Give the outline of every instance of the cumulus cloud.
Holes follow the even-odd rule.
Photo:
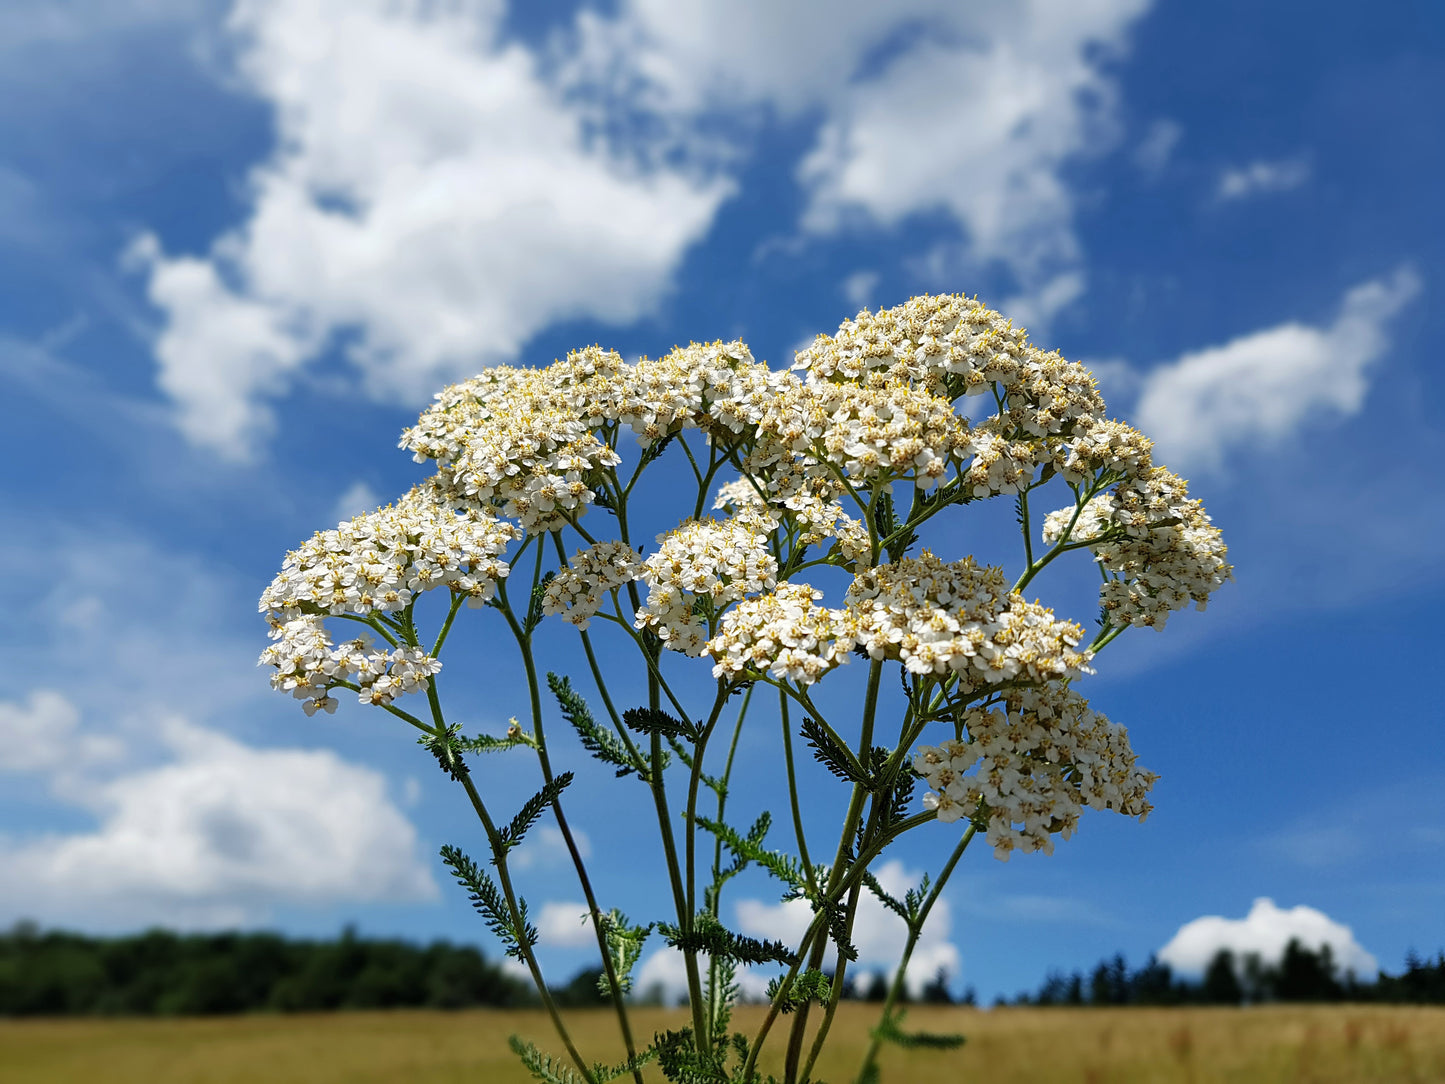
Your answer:
[[[1228,949],[1238,958],[1255,953],[1268,965],[1278,964],[1289,941],[1296,938],[1304,947],[1316,952],[1327,944],[1340,969],[1368,981],[1378,973],[1378,960],[1357,943],[1350,928],[1331,919],[1321,911],[1303,905],[1284,910],[1267,898],[1257,898],[1245,919],[1230,919],[1219,916],[1203,916],[1185,924],[1158,953],[1159,959],[1177,971],[1196,975],[1202,974],[1219,950]]]
[[[1308,160],[1303,158],[1273,160],[1259,160],[1240,167],[1227,169],[1221,175],[1216,193],[1219,201],[1236,201],[1259,195],[1285,192],[1302,186],[1309,180],[1312,171]]]
[[[579,110],[545,79],[532,52],[501,39],[501,3],[429,4],[363,0],[240,0],[230,16],[242,84],[275,108],[277,147],[250,175],[251,214],[244,224],[220,237],[205,256],[167,256],[155,238],[142,237],[131,258],[148,273],[150,298],[166,316],[155,346],[161,385],[177,403],[182,428],[192,440],[242,458],[271,422],[266,403],[346,332],[348,356],[373,396],[422,398],[444,379],[514,358],[527,339],[556,320],[586,317],[628,323],[653,309],[686,247],[703,233],[730,184],[614,153],[607,141],[590,138]]]
[[[1369,386],[1370,369],[1390,350],[1389,322],[1420,292],[1418,275],[1403,266],[1387,278],[1368,281],[1346,292],[1334,323],[1323,328],[1291,322],[1236,338],[1220,346],[1188,353],[1146,374],[1135,413],[1139,425],[1155,439],[1159,458],[1174,467],[1193,470],[1218,468],[1233,447],[1280,442],[1292,435],[1311,418],[1320,414],[1353,415],[1362,408]]]
[[[864,220],[889,228],[916,214],[942,213],[961,227],[919,258],[940,269],[1004,267],[1035,324],[1072,302],[1084,289],[1072,196],[1061,170],[1073,158],[1104,152],[1117,143],[1116,89],[1102,64],[1120,50],[1149,0],[872,3],[629,0],[608,14],[586,9],[537,51],[504,37],[502,0],[440,5],[382,0],[238,0],[229,21],[240,84],[274,108],[277,146],[249,175],[250,216],[200,254],[168,254],[156,236],[142,235],[129,252],[164,320],[154,344],[160,379],[190,440],[244,459],[273,423],[269,405],[320,359],[342,349],[374,397],[421,399],[445,379],[516,358],[528,339],[562,319],[632,322],[655,308],[688,246],[703,237],[730,191],[760,117],[819,115],[819,136],[797,168],[808,199],[803,228],[816,237]]]
[[[96,817],[94,829],[25,837],[0,837],[0,864],[7,872],[0,889],[0,906],[14,914],[41,914],[51,919],[94,921],[98,901],[104,901],[107,921],[224,924],[262,919],[276,903],[432,899],[438,892],[427,866],[418,859],[416,831],[392,802],[382,775],[321,750],[254,748],[218,732],[174,717],[162,720],[157,731],[166,756],[161,764],[78,780],[62,776],[53,758],[31,757],[28,770],[51,773],[57,797]],[[60,721],[68,734],[76,731],[79,713],[59,695],[36,693],[30,702]],[[2,705],[0,723],[12,728],[15,705]]]
[[[906,923],[866,891],[860,897],[859,909],[852,937],[860,956],[855,966],[860,971],[876,970],[890,972],[897,966],[907,939]],[[942,896],[932,910],[929,921],[911,957],[905,980],[910,991],[916,994],[942,969],[957,978],[961,960],[958,949],[949,939],[952,921],[948,900]],[[748,935],[797,945],[814,916],[806,900],[794,900],[774,905],[747,898],[736,905],[737,929]],[[907,870],[899,860],[889,860],[875,871],[883,890],[899,898],[918,883],[921,873]]]
[[[536,925],[543,945],[549,947],[582,947],[596,944],[594,932],[588,920],[588,909],[585,903],[577,901],[546,901],[536,919]]]
[[[116,759],[122,752],[121,742],[111,736],[79,732],[80,712],[65,696],[53,690],[39,689],[31,692],[25,702],[0,701],[0,771],[21,772],[46,772]]]

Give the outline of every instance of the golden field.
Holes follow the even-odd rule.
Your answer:
[[[1245,1082],[1445,1082],[1445,1007],[1268,1006],[1248,1009],[974,1009],[916,1006],[905,1023],[905,1028],[965,1032],[969,1041],[962,1049],[949,1052],[886,1050],[883,1080],[1007,1084],[1041,1081],[1087,1084]],[[555,1053],[545,1017],[536,1012],[472,1011],[455,1013],[396,1011],[193,1019],[87,1019],[0,1021],[0,1082],[10,1084],[243,1084],[335,1084],[361,1082],[519,1084],[530,1079],[505,1044],[514,1031]],[[841,1009],[817,1076],[834,1084],[852,1080],[877,1007],[848,1003]],[[614,1020],[608,1009],[568,1013],[584,1055],[598,1059],[615,1056]],[[684,1013],[653,1009],[633,1013],[638,1034],[685,1025]],[[737,1023],[756,1026],[761,1009],[740,1008]],[[766,1069],[778,1069],[777,1059],[764,1059]]]

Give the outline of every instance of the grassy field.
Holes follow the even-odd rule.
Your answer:
[[[1044,1081],[1084,1084],[1246,1082],[1445,1082],[1445,1008],[1271,1006],[1251,1009],[1001,1009],[915,1008],[905,1024],[910,1028],[963,1031],[970,1040],[961,1050],[946,1052],[889,1050],[883,1062],[883,1080],[1007,1084]],[[398,1012],[204,1019],[0,1021],[0,1080],[7,1084],[242,1084],[339,1084],[343,1082],[469,1082],[499,1084],[529,1080],[505,1044],[514,1031],[554,1050],[544,1017],[534,1012]],[[818,1076],[835,1084],[851,1080],[876,1012],[870,1006],[849,1004],[842,1008]],[[569,1014],[585,1055],[611,1058],[613,1017],[604,1010]],[[639,1010],[634,1024],[642,1035],[686,1022],[677,1011]],[[757,1023],[759,1009],[739,1011],[739,1024]]]

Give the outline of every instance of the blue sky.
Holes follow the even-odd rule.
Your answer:
[[[104,7],[19,1],[0,12],[0,378],[5,412],[1,550],[11,568],[0,694],[0,916],[96,930],[240,924],[326,934],[353,920],[369,933],[488,941],[433,855],[442,841],[480,846],[460,800],[388,718],[346,704],[336,718],[307,719],[253,667],[265,636],[253,602],[287,550],[316,529],[403,492],[421,474],[394,442],[434,390],[487,364],[538,363],[596,341],[634,357],[693,339],[740,336],[773,365],[847,315],[925,292],[975,293],[1097,373],[1113,410],[1144,428],[1225,530],[1238,575],[1204,614],[1180,613],[1162,636],[1140,629],[1110,648],[1088,690],[1096,706],[1128,726],[1143,763],[1163,775],[1146,825],[1096,813],[1052,857],[969,855],[925,954],[989,998],[1121,949],[1138,962],[1202,915],[1239,919],[1239,938],[1321,929],[1386,967],[1445,944],[1445,739],[1435,686],[1441,638],[1442,323],[1445,14],[1429,3],[1192,6],[1132,0],[1015,4],[544,4],[122,0]],[[561,744],[604,900],[639,916],[656,910],[627,862],[655,831],[644,803]],[[469,723],[496,727],[526,706],[492,630],[479,623],[451,646],[449,689]],[[525,893],[558,934],[543,960],[562,978],[586,960],[569,902],[580,898],[545,831],[523,853]],[[739,804],[781,810],[771,720],[760,714],[742,744],[757,766]],[[769,884],[742,881],[731,917],[760,931],[787,928]],[[942,827],[900,844],[890,875],[900,880],[940,864],[950,844]],[[807,785],[820,832],[837,797],[821,769]],[[511,772],[488,764],[499,804],[518,804],[529,793]],[[877,964],[902,936],[878,922],[863,944]]]

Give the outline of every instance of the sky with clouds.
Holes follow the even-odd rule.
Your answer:
[[[395,497],[422,476],[395,441],[435,390],[486,365],[544,363],[581,344],[658,355],[680,341],[741,337],[774,366],[844,317],[924,292],[974,293],[1096,373],[1114,412],[1145,429],[1224,529],[1238,575],[1210,607],[1111,646],[1088,690],[1162,778],[1146,825],[1096,814],[1051,857],[968,855],[917,958],[992,997],[1121,950],[1138,963],[1153,951],[1189,968],[1218,943],[1276,951],[1292,932],[1367,970],[1445,945],[1445,732],[1435,690],[1445,572],[1441,557],[1445,324],[1435,300],[1444,288],[1445,11],[1408,0],[1359,5],[1162,4],[1141,0],[608,3],[382,0],[122,0],[106,5],[13,0],[0,11],[0,379],[4,408],[0,554],[10,569],[0,695],[0,923],[25,916],[87,930],[244,925],[489,941],[434,855],[442,841],[480,847],[463,802],[390,718],[355,708],[308,720],[253,667],[265,639],[254,601],[287,550],[316,529]],[[648,810],[557,736],[601,896],[637,917],[655,911],[630,859],[650,839]],[[538,830],[517,855],[526,893],[553,940],[542,959],[562,979],[588,960],[575,889],[556,830]],[[458,632],[448,664],[469,725],[496,728],[527,705],[484,622]],[[745,932],[776,937],[799,923],[767,882],[742,879],[724,911]],[[778,806],[777,742],[760,715],[739,748],[757,767],[739,802]],[[880,875],[900,888],[943,861],[951,844],[943,827],[901,843]],[[863,964],[881,966],[903,939],[881,910],[863,916]],[[504,807],[524,801],[528,782],[494,766],[486,783]],[[805,786],[821,827],[836,796],[820,768]],[[675,968],[659,954],[644,973],[666,982]]]

